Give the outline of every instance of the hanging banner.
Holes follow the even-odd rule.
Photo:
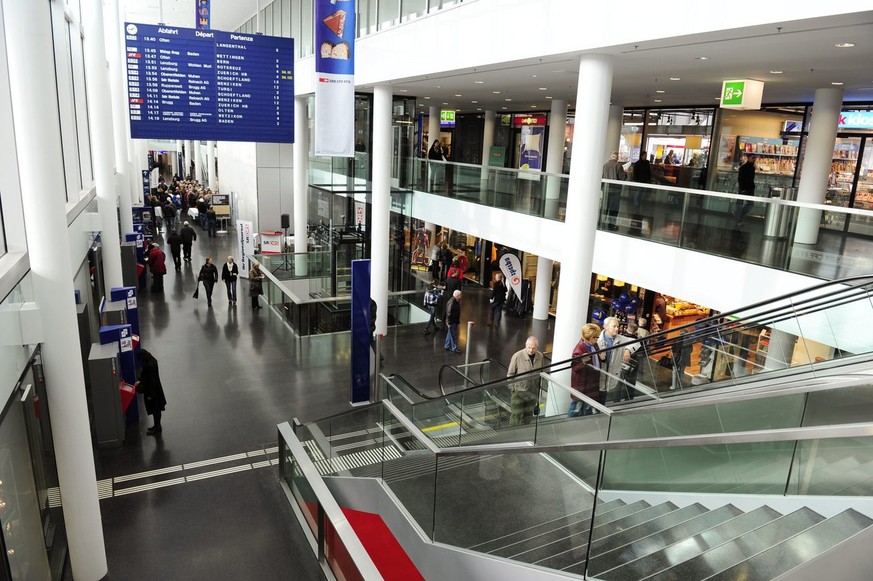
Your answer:
[[[355,6],[354,0],[316,0],[315,23],[315,70],[316,78],[315,103],[315,128],[314,147],[316,155],[334,157],[354,157],[354,68]]]
[[[250,262],[248,257],[254,253],[253,224],[251,221],[237,220],[239,248],[239,275],[243,278],[248,278],[248,274],[250,269]]]
[[[362,404],[370,401],[370,358],[375,356],[371,349],[371,320],[374,314],[370,312],[373,304],[370,293],[370,260],[366,259],[352,260],[351,273],[352,277],[351,324],[351,377],[349,397],[351,404]]]
[[[503,274],[505,279],[514,293],[516,297],[521,297],[522,287],[522,271],[520,262],[518,257],[514,254],[506,253],[500,258],[499,263],[500,269]]]
[[[196,17],[196,28],[199,30],[211,30],[210,0],[197,0]]]
[[[521,131],[521,149],[519,157],[519,169],[527,169],[540,171],[542,168],[542,158],[543,140],[545,127],[525,125]]]

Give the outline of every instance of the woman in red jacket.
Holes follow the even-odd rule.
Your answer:
[[[582,328],[582,337],[574,349],[572,356],[574,360],[571,365],[571,387],[584,395],[598,402],[603,403],[602,393],[599,389],[600,373],[600,357],[590,355],[598,350],[597,341],[602,329],[596,324],[589,323]],[[571,395],[572,401],[568,413],[568,417],[574,417],[580,415],[592,415],[596,410],[589,404]]]

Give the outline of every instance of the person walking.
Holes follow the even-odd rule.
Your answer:
[[[619,334],[620,323],[616,317],[607,317],[603,323],[603,329],[597,340],[597,346],[600,351],[601,367],[606,373],[601,374],[599,384],[601,402],[618,402],[624,399],[632,399],[630,391],[633,387],[623,383],[619,385],[621,380],[622,364],[630,362],[631,358],[639,347],[640,343],[634,343],[632,338]],[[622,348],[626,343],[632,343]]]
[[[495,281],[492,287],[492,293],[489,302],[490,319],[487,325],[499,328],[502,317],[503,307],[506,300],[507,288],[503,282],[503,274],[498,272],[495,276]]]
[[[174,230],[177,211],[170,197],[167,197],[163,206],[162,207],[162,213],[166,230],[164,230],[168,233]]]
[[[198,280],[203,283],[204,289],[206,293],[208,307],[212,305],[212,294],[215,283],[218,281],[218,271],[211,257],[207,257],[204,264],[201,268],[198,276]]]
[[[166,241],[170,248],[176,271],[181,271],[181,257],[182,239],[177,230],[174,227],[169,233]]]
[[[510,426],[530,423],[535,414],[539,396],[540,376],[529,372],[543,367],[544,361],[543,353],[538,350],[538,338],[530,335],[526,340],[524,348],[512,355],[507,373],[507,378],[519,375],[527,375],[524,378],[510,383],[509,387],[512,394],[510,400]]]
[[[239,272],[238,267],[232,256],[228,256],[224,265],[223,265],[221,277],[225,284],[227,289],[227,296],[230,305],[236,305],[237,299],[237,281]]]
[[[589,323],[582,327],[582,337],[575,347],[572,354],[573,360],[571,367],[571,387],[582,394],[599,403],[603,403],[599,389],[600,373],[600,357],[591,354],[597,351],[597,340],[601,332],[601,328],[597,324]],[[593,414],[597,410],[588,403],[571,395],[572,400],[568,412],[568,417]]]
[[[740,167],[738,171],[738,194],[754,198],[755,194],[755,167],[756,155],[749,152],[746,156],[746,160]],[[743,226],[743,220],[750,211],[754,205],[754,201],[748,200],[737,199],[735,205],[735,226],[739,227]]]
[[[167,271],[165,261],[165,255],[155,243],[151,243],[146,259],[152,276],[152,281],[151,292],[163,292],[163,277]]]
[[[430,315],[428,322],[424,330],[424,335],[429,335],[431,326],[433,326],[434,331],[438,330],[438,326],[436,322],[436,315],[437,309],[442,293],[442,289],[434,284],[430,284],[426,289],[423,302]]]
[[[184,258],[185,262],[191,262],[191,250],[193,241],[195,241],[197,237],[195,230],[191,227],[189,222],[185,221],[181,230],[180,235],[182,242]]]
[[[210,204],[206,212],[206,215],[208,234],[209,237],[217,237],[217,216],[215,211],[212,205]]]
[[[256,311],[262,308],[259,304],[259,296],[263,294],[262,283],[265,277],[258,262],[254,262],[250,271],[249,272],[249,280],[250,284],[249,293],[251,300],[252,310]]]
[[[156,358],[147,350],[140,348],[136,355],[137,359],[141,366],[140,376],[136,384],[137,393],[142,393],[147,413],[153,417],[153,426],[147,429],[147,435],[153,435],[162,433],[161,417],[166,405],[166,400],[159,375],[159,367]]]
[[[457,353],[462,353],[457,344],[460,320],[461,300],[462,294],[460,290],[455,290],[451,298],[447,301],[445,318],[447,326],[447,332],[444,344],[444,349]]]

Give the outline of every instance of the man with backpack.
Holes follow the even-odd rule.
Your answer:
[[[437,309],[442,293],[442,289],[434,284],[431,284],[427,286],[424,296],[424,305],[428,310],[430,314],[430,317],[424,331],[424,335],[429,335],[431,326],[433,326],[434,331],[440,329],[436,322],[436,317]]]

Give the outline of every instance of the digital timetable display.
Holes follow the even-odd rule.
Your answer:
[[[293,40],[286,38],[129,23],[125,23],[125,41],[131,137],[138,138],[212,140],[292,143],[294,130]]]

